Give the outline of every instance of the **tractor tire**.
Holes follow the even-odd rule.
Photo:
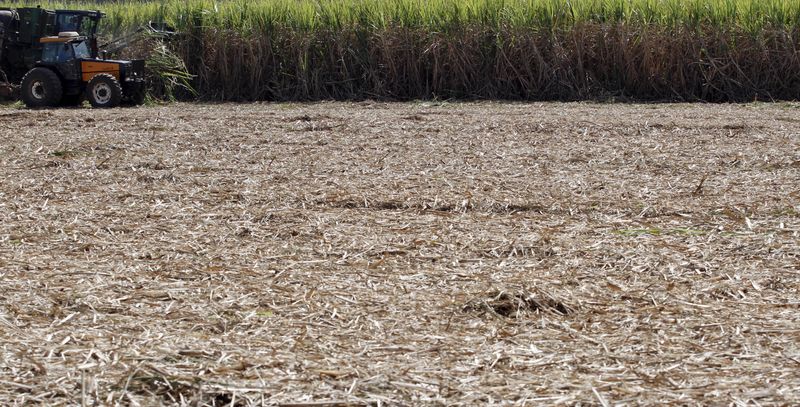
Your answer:
[[[42,67],[37,67],[30,70],[23,78],[21,88],[21,93],[22,99],[26,106],[30,108],[50,107],[57,106],[61,101],[63,90],[61,80],[52,70]]]
[[[122,98],[122,87],[115,77],[109,74],[97,74],[88,83],[86,89],[86,97],[94,108],[112,108],[120,105]]]

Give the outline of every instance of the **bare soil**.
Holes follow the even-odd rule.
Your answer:
[[[731,404],[790,405],[800,403],[800,104],[707,105],[367,103],[182,105],[124,109],[0,110],[0,405],[350,405]]]

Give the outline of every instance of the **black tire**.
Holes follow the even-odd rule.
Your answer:
[[[115,77],[109,74],[98,74],[91,79],[87,85],[86,90],[86,97],[94,108],[111,108],[119,106],[122,99],[122,87]]]
[[[76,107],[81,105],[83,101],[83,95],[79,93],[74,95],[63,95],[59,105],[66,107]]]
[[[48,107],[57,106],[61,101],[63,90],[61,80],[52,70],[42,67],[37,67],[30,70],[23,78],[21,87],[22,101],[30,108]]]

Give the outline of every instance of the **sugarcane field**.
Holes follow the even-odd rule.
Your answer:
[[[254,0],[0,2],[0,406],[253,406],[320,407],[371,406],[783,406],[800,405],[800,2],[742,0]]]

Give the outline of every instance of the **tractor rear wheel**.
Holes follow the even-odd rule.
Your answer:
[[[115,77],[109,74],[98,74],[91,79],[87,85],[86,90],[86,97],[94,108],[111,108],[119,106],[122,99],[122,87]]]
[[[42,67],[37,67],[32,69],[23,77],[21,89],[22,97],[23,102],[30,108],[47,107],[58,106],[61,100],[63,91],[61,80],[52,70]]]

